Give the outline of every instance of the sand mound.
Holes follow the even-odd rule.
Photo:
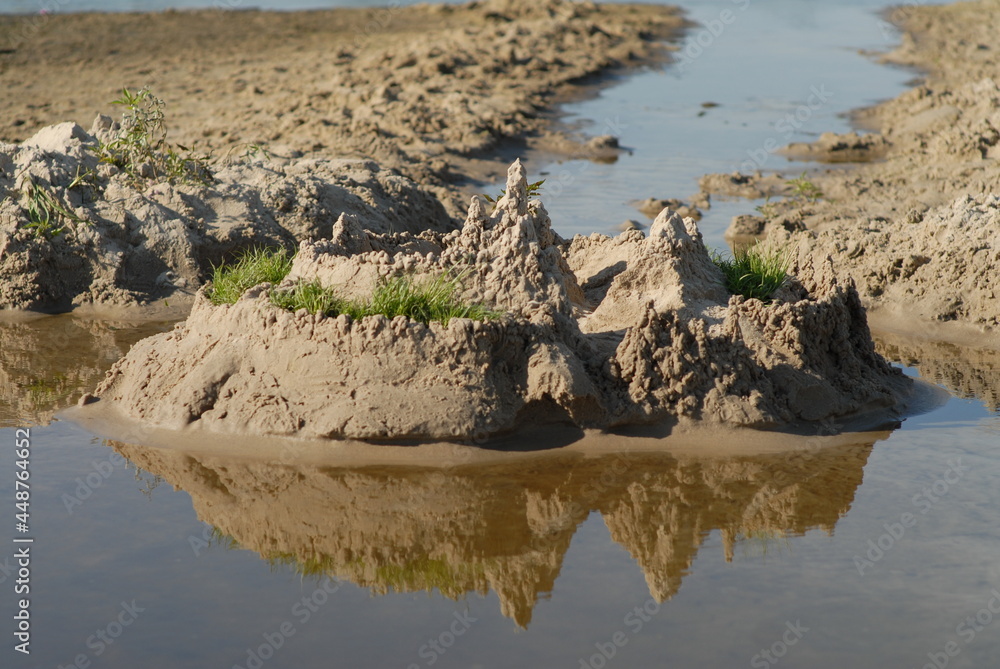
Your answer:
[[[92,149],[112,131],[108,117],[98,117],[91,134],[71,122],[45,128],[20,145],[0,144],[0,308],[61,310],[87,303],[128,305],[185,292],[192,293],[208,278],[212,265],[251,245],[292,247],[297,241],[329,237],[334,223],[343,212],[359,216],[366,227],[379,232],[451,228],[453,223],[435,197],[401,176],[362,160],[241,160],[219,170],[209,183],[173,183],[161,178],[135,182],[112,165],[99,163]],[[43,215],[31,211],[39,198],[48,199],[46,207],[53,231],[48,233],[33,226]]]
[[[854,277],[862,297],[872,309],[896,311],[909,317],[941,322],[959,321],[985,332],[995,331],[1000,325],[1000,298],[995,278],[1000,274],[1000,195],[961,196],[948,206],[939,207],[905,221],[872,220],[863,225],[853,222],[825,227],[816,233],[802,232],[790,236],[804,254],[831,257],[839,271]]]
[[[474,197],[463,229],[449,233],[379,234],[364,230],[360,221],[345,215],[336,223],[332,240],[303,244],[291,275],[362,291],[382,277],[403,273],[462,272],[468,298],[505,314],[497,320],[422,324],[405,318],[326,316],[282,310],[269,302],[269,284],[252,288],[233,306],[215,306],[201,293],[187,322],[173,332],[141,341],[113,369],[95,393],[129,417],[163,427],[318,437],[462,439],[497,434],[539,417],[598,428],[675,419],[767,427],[805,421],[840,421],[865,409],[896,410],[909,382],[875,354],[856,290],[834,278],[829,264],[807,264],[771,305],[728,295],[693,222],[664,209],[645,238],[635,230],[613,239],[596,235],[566,244],[553,233],[543,205],[529,198],[523,166],[515,162],[508,174],[507,193],[491,213],[483,199]]]

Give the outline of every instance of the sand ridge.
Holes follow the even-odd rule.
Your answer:
[[[217,170],[209,183],[157,180],[139,183],[115,166],[99,162],[93,150],[100,140],[109,141],[115,131],[109,118],[98,118],[89,133],[71,121],[44,128],[20,145],[0,144],[0,309],[64,310],[88,305],[125,306],[166,299],[187,300],[211,275],[212,267],[251,247],[294,247],[298,241],[326,238],[340,214],[362,215],[367,225],[379,231],[449,229],[455,226],[437,198],[408,179],[373,162],[359,159],[281,159],[246,157]],[[41,234],[30,225],[28,189],[35,185],[76,220],[52,213],[53,226],[64,227],[62,234]],[[81,183],[78,176],[90,172],[96,176]]]
[[[148,85],[167,102],[172,141],[221,156],[248,144],[262,144],[281,157],[360,157],[372,159],[427,186],[443,187],[467,176],[502,177],[507,161],[497,171],[496,156],[505,140],[538,142],[578,152],[584,147],[566,137],[554,137],[546,109],[592,77],[614,69],[663,62],[671,49],[663,40],[676,38],[687,24],[676,7],[657,5],[624,5],[558,0],[490,0],[465,4],[297,12],[225,11],[211,10],[141,14],[92,14],[40,17],[0,17],[0,140],[20,142],[46,125],[71,120],[87,128],[96,113],[111,114],[122,85],[134,89]],[[53,68],[53,63],[74,63],[73,67]],[[461,217],[461,202],[450,212]]]

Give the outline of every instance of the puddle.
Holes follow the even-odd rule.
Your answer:
[[[0,427],[48,424],[57,410],[73,404],[85,392],[95,387],[114,362],[125,355],[132,344],[147,336],[168,330],[173,326],[167,322],[152,322],[139,324],[129,321],[84,319],[68,315],[12,319],[0,317]]]
[[[435,468],[371,462],[268,462],[104,440],[52,415],[91,387],[132,342],[169,324],[133,325],[64,316],[0,325],[0,387],[1,499],[13,505],[16,426],[31,427],[31,658],[6,650],[5,666],[179,667],[670,667],[919,667],[951,653],[950,667],[991,667],[1000,648],[1000,544],[995,489],[1000,469],[997,354],[879,335],[880,351],[956,395],[941,408],[906,420],[897,431],[805,438],[776,452],[700,455],[668,439],[661,451],[641,451],[611,437],[591,450],[526,453]],[[872,12],[878,3],[747,2],[692,3],[690,16],[706,24],[730,8],[735,17],[685,69],[632,77],[591,101],[568,107],[568,120],[618,119],[623,144],[636,150],[612,165],[571,162],[544,168],[575,177],[545,203],[564,234],[607,230],[607,223],[641,217],[627,202],[651,196],[688,198],[702,173],[736,169],[777,132],[775,124],[807,103],[815,85],[835,94],[780,143],[806,140],[823,130],[847,130],[844,110],[897,94],[908,74],[874,66],[848,48],[887,48],[892,42]],[[720,246],[730,216],[752,211],[752,203],[716,201],[701,224],[711,245]],[[15,612],[13,549],[0,553],[0,616],[11,622]],[[764,169],[785,167],[784,159],[767,153]],[[587,195],[611,190],[621,195],[611,203]]]

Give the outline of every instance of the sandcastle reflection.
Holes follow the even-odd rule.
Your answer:
[[[551,592],[576,529],[594,510],[603,516],[612,537],[631,554],[644,573],[651,595],[660,602],[676,594],[703,541],[713,529],[722,532],[727,560],[733,558],[740,540],[797,535],[818,527],[830,533],[852,502],[874,441],[886,435],[878,432],[860,442],[835,444],[806,450],[750,456],[702,457],[664,453],[616,453],[597,456],[566,452],[519,458],[514,462],[471,464],[444,469],[423,467],[279,465],[111,442],[111,446],[139,466],[189,493],[199,518],[215,527],[230,545],[249,549],[274,562],[291,564],[304,573],[345,579],[374,592],[436,590],[453,599],[471,592],[496,592],[504,614],[526,628],[540,595]]]

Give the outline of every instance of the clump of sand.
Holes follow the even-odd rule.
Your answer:
[[[293,246],[299,241],[328,237],[340,214],[360,216],[366,226],[380,232],[433,229],[446,230],[454,225],[435,196],[398,174],[365,160],[249,158],[221,166],[208,184],[150,179],[137,183],[112,165],[100,163],[94,151],[99,137],[108,141],[114,132],[107,117],[99,117],[90,133],[72,122],[44,128],[20,145],[0,144],[0,309],[64,310],[86,304],[133,305],[173,296],[178,299],[194,293],[210,275],[212,266],[250,246]],[[64,227],[60,234],[43,234],[31,227],[28,183],[33,183],[78,220],[51,213],[54,227]]]
[[[1000,195],[966,195],[958,198],[952,203],[902,221],[874,220],[825,227],[815,232],[802,232],[790,235],[790,240],[797,244],[800,255],[832,257],[839,272],[854,277],[860,294],[871,309],[902,317],[943,323],[958,322],[987,333],[1000,329],[1000,290],[995,279],[1000,273]]]
[[[770,427],[806,422],[835,423],[870,410],[898,416],[911,383],[876,355],[854,286],[836,279],[828,263],[806,263],[770,304],[729,296],[693,222],[665,209],[651,226],[649,238],[634,230],[613,238],[594,235],[565,242],[555,234],[541,201],[529,199],[524,169],[518,161],[509,169],[506,194],[492,210],[483,198],[474,197],[462,230],[445,233],[373,233],[353,216],[341,216],[330,240],[303,244],[291,276],[362,291],[383,276],[460,271],[466,286],[465,297],[505,314],[497,320],[422,324],[405,318],[327,316],[282,310],[270,303],[268,283],[251,289],[234,305],[214,306],[201,292],[187,321],[173,332],[143,340],[115,366],[96,391],[103,403],[131,418],[156,426],[226,432],[364,439],[466,439],[503,433],[540,417],[593,429],[670,420]]]

